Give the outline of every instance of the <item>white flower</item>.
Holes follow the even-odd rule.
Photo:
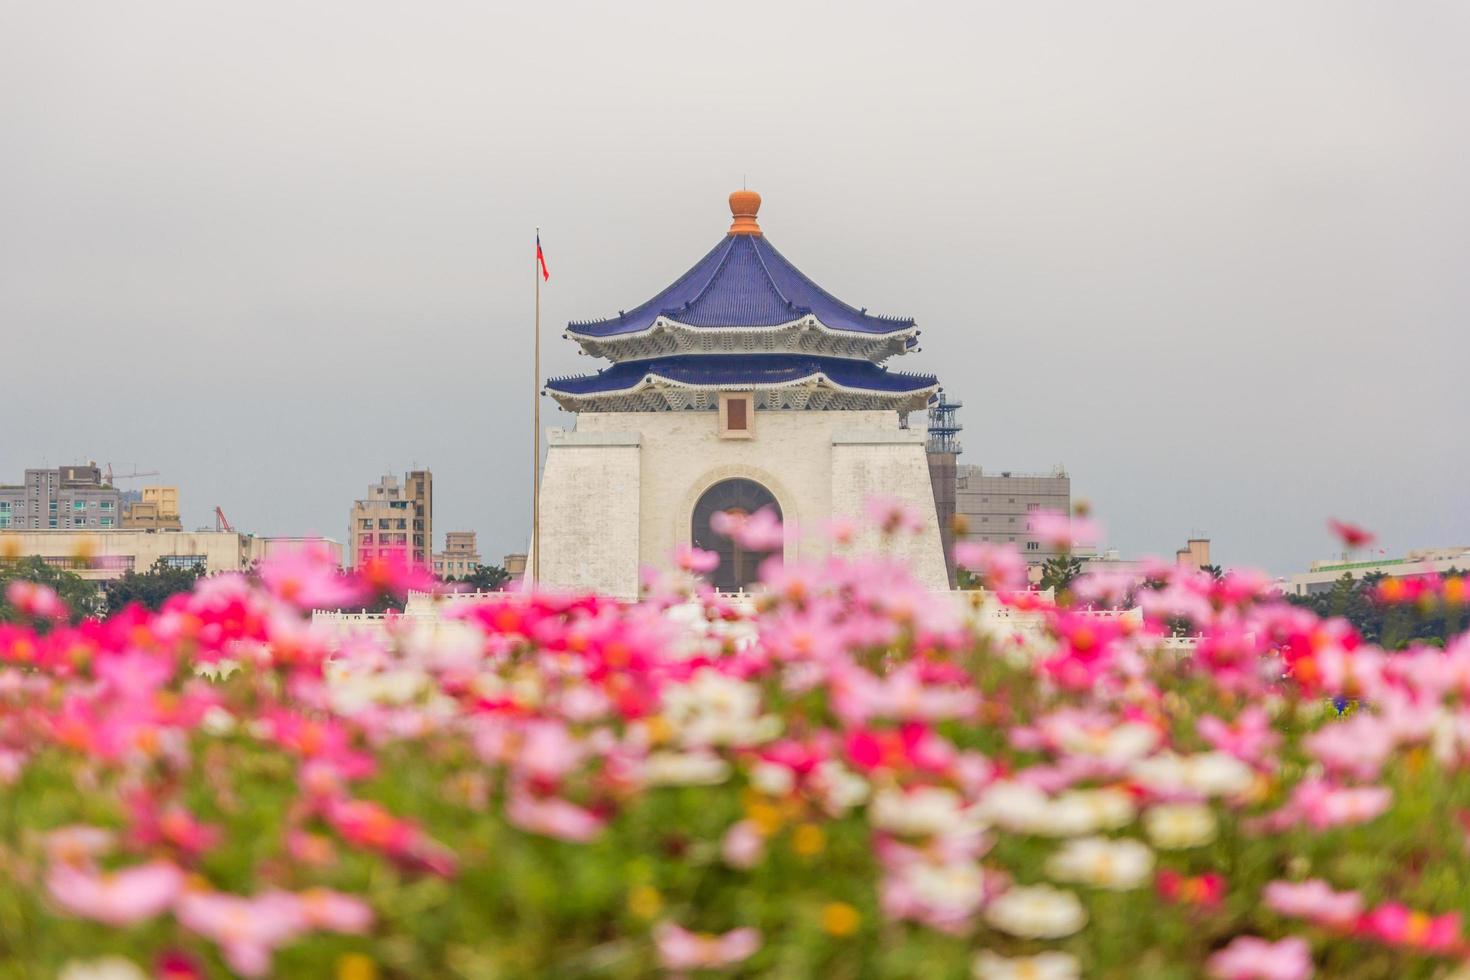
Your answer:
[[[983,902],[985,881],[983,872],[976,864],[963,861],[951,861],[940,863],[918,861],[911,864],[900,873],[916,898],[926,907],[947,915],[969,915]]]
[[[58,980],[148,980],[147,974],[133,962],[121,956],[109,956],[90,961],[71,960],[66,963],[58,975]]]
[[[1130,770],[1134,778],[1149,789],[1162,793],[1187,793],[1208,796],[1232,796],[1244,792],[1253,784],[1254,773],[1247,764],[1229,754],[1217,751],[1185,756],[1167,752],[1136,762]]]
[[[1125,722],[1121,724],[1100,728],[1078,726],[1065,728],[1057,733],[1058,743],[1061,749],[1070,754],[1092,756],[1106,761],[1124,763],[1145,757],[1158,743],[1161,736],[1155,727],[1138,722]]]
[[[780,733],[780,720],[774,716],[761,716],[760,692],[756,686],[708,667],[698,669],[688,683],[670,686],[663,693],[664,717],[675,727],[683,744],[690,746],[721,745],[746,746],[768,741]]]
[[[762,761],[753,766],[749,774],[749,781],[752,787],[765,795],[781,797],[789,794],[795,785],[795,774],[790,767],[778,764]]]
[[[1091,837],[1068,841],[1045,862],[1046,873],[1056,880],[1090,885],[1094,887],[1121,891],[1138,887],[1148,879],[1154,864],[1153,852],[1144,844],[1130,839],[1112,840],[1100,837]]]
[[[865,802],[869,795],[870,787],[865,779],[834,760],[828,760],[819,764],[814,771],[814,782],[823,795],[823,800],[827,810],[834,815],[841,815],[853,807]]]
[[[1132,797],[1127,793],[1118,789],[1071,790],[1058,796],[1052,803],[1052,821],[1061,825],[1074,825],[1082,827],[1074,833],[1089,833],[1101,830],[1116,830],[1132,822],[1136,816],[1137,809]]]
[[[976,824],[972,815],[966,810],[962,799],[956,792],[942,787],[920,787],[908,792],[888,788],[876,794],[868,811],[870,822],[876,827],[903,836],[920,836],[941,835],[973,828]]]
[[[649,755],[645,763],[644,780],[646,785],[712,785],[722,783],[729,777],[730,768],[727,762],[715,755],[701,752],[680,753],[674,752],[657,752]]]
[[[1202,804],[1163,804],[1152,808],[1144,815],[1144,826],[1150,842],[1160,849],[1180,849],[1202,846],[1216,839],[1217,823],[1213,810]]]
[[[987,923],[996,929],[1021,938],[1044,939],[1062,938],[1078,931],[1086,924],[1087,914],[1080,901],[1074,893],[1047,885],[1013,887],[994,899],[985,909],[984,916]]]
[[[999,781],[986,789],[977,806],[980,816],[1000,827],[1015,832],[1032,832],[1046,820],[1050,800],[1040,789],[1026,784],[1010,781]]]
[[[989,786],[976,809],[983,818],[1008,831],[1054,837],[1070,837],[1123,827],[1136,817],[1136,808],[1131,798],[1122,790],[1106,789],[1069,791],[1053,800],[1038,788],[1020,783],[1002,781]]]
[[[1079,961],[1069,954],[1056,951],[1049,951],[1031,956],[1012,958],[1002,957],[989,951],[981,951],[974,960],[972,972],[976,980],[1079,980],[1081,975]]]

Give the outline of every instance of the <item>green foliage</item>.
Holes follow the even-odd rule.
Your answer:
[[[1082,566],[1081,560],[1070,555],[1060,555],[1050,559],[1044,564],[1040,583],[1041,589],[1052,589],[1059,593],[1065,590],[1081,572]]]
[[[470,588],[475,591],[494,591],[502,588],[510,580],[510,575],[501,565],[481,565],[476,566],[473,572],[457,580]]]
[[[129,569],[122,577],[109,582],[105,585],[106,607],[111,612],[116,612],[133,603],[138,603],[153,611],[159,611],[170,596],[192,590],[197,580],[205,574],[205,568],[198,564],[186,569],[169,566],[161,557],[148,571],[141,573]]]
[[[1340,617],[1346,619],[1365,641],[1391,649],[1402,649],[1415,642],[1440,645],[1465,627],[1465,611],[1457,606],[1443,606],[1421,609],[1411,606],[1387,604],[1375,599],[1375,592],[1385,577],[1382,573],[1372,573],[1358,580],[1345,571],[1329,591],[1303,596],[1287,595],[1288,602],[1311,610],[1321,617]]]
[[[96,585],[83,579],[75,573],[50,566],[39,555],[19,559],[0,561],[0,622],[15,622],[21,618],[4,596],[10,582],[18,579],[29,581],[52,588],[71,610],[73,624],[88,616],[98,615],[102,608],[102,598]]]

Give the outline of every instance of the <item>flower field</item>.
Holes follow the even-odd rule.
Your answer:
[[[687,976],[1068,978],[1073,977],[1361,978],[1470,976],[1461,914],[1470,908],[1470,638],[1385,652],[1361,641],[1347,624],[1284,603],[1259,575],[1156,568],[1144,585],[1084,575],[1053,601],[1024,588],[1024,566],[1015,551],[962,545],[958,558],[1014,615],[1015,632],[981,633],[965,618],[968,598],[924,592],[880,554],[767,565],[761,597],[739,605],[696,586],[710,556],[691,551],[636,604],[552,594],[452,605],[468,628],[432,641],[395,626],[345,641],[311,624],[310,611],[425,586],[407,569],[383,565],[347,578],[311,551],[275,559],[253,576],[210,577],[154,614],[135,609],[71,627],[54,593],[16,581],[8,598],[27,618],[0,631],[0,976],[109,980],[143,977],[600,977]],[[1385,590],[1380,601],[1443,612],[1466,601],[1462,579]],[[771,526],[726,527],[771,546]],[[1102,611],[1126,605],[1142,609],[1142,619]]]

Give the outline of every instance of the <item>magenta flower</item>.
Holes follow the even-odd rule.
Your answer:
[[[65,864],[54,865],[45,878],[50,896],[63,908],[75,915],[118,927],[126,926],[152,918],[172,906],[180,894],[184,881],[183,871],[170,862],[158,860],[112,872],[99,871],[94,868]]]
[[[784,543],[784,528],[771,507],[764,507],[751,514],[745,514],[738,511],[722,511],[711,516],[710,526],[714,532],[729,538],[741,547],[754,552],[771,552],[782,548]]]
[[[1461,941],[1461,918],[1458,912],[1432,916],[1398,903],[1386,903],[1375,908],[1365,915],[1359,925],[1359,932],[1393,945],[1439,952],[1445,952],[1455,949]]]
[[[653,933],[660,964],[668,970],[720,969],[740,963],[755,954],[761,948],[762,938],[758,930],[748,927],[734,929],[722,935],[692,932],[666,920],[655,927]]]
[[[678,566],[685,571],[695,574],[706,574],[715,570],[719,564],[719,557],[717,553],[700,549],[690,546],[682,546],[676,550],[675,561]]]
[[[275,551],[259,565],[259,574],[262,582],[276,598],[304,610],[350,606],[365,598],[361,585],[344,575],[329,551],[320,544],[313,543],[297,548],[286,548]]]
[[[1217,980],[1305,980],[1313,976],[1314,968],[1308,943],[1299,937],[1291,937],[1272,943],[1255,936],[1239,936],[1227,946],[1210,957],[1206,964],[1208,975]]]

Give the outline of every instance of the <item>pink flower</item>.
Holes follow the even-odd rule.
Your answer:
[[[294,896],[280,892],[268,893],[252,898],[222,893],[188,893],[179,900],[176,915],[182,925],[199,935],[216,943],[224,959],[231,969],[245,977],[260,977],[269,972],[274,949],[288,942],[308,926],[300,903]]]
[[[1015,545],[1005,545],[979,541],[961,541],[954,546],[954,556],[956,564],[976,574],[983,588],[993,591],[1009,591],[1026,588],[1027,583],[1027,564]]]
[[[70,913],[121,928],[151,918],[172,906],[180,894],[185,876],[173,863],[159,860],[113,872],[105,872],[64,864],[53,866],[47,874],[46,883],[52,898]]]
[[[1281,915],[1306,920],[1323,926],[1346,927],[1356,920],[1362,909],[1362,899],[1357,891],[1336,892],[1323,880],[1313,879],[1298,883],[1275,880],[1264,887],[1262,894],[1263,903]]]
[[[721,854],[727,864],[734,868],[745,870],[751,868],[762,859],[765,849],[765,841],[752,820],[741,820],[731,826],[725,834],[721,844]]]
[[[1314,967],[1307,942],[1299,937],[1288,938],[1272,943],[1255,936],[1239,936],[1227,946],[1209,958],[1206,965],[1209,976],[1221,980],[1306,980],[1314,974]]]
[[[306,925],[313,929],[349,934],[363,934],[370,928],[374,920],[373,911],[367,903],[354,896],[323,888],[312,888],[296,894],[293,898],[299,902],[301,915]]]
[[[873,497],[866,503],[865,511],[867,516],[885,536],[918,533],[923,527],[923,522],[918,512],[904,501],[887,497]]]
[[[1101,538],[1101,527],[1096,522],[1086,518],[1072,516],[1061,511],[1038,511],[1027,515],[1028,529],[1043,545],[1054,550],[1069,551],[1075,546],[1087,546],[1096,544]]]
[[[1257,707],[1249,707],[1239,714],[1232,725],[1216,717],[1207,715],[1200,718],[1196,725],[1197,732],[1213,747],[1254,765],[1261,765],[1266,759],[1267,755],[1281,740],[1272,727],[1270,719],[1264,710]]]
[[[21,615],[37,619],[57,621],[66,619],[69,614],[69,609],[54,590],[49,587],[23,579],[15,579],[6,588],[6,598]]]
[[[715,570],[719,564],[719,556],[716,552],[708,551],[689,546],[682,546],[676,551],[675,560],[679,568],[694,574],[706,574]]]
[[[1455,912],[1432,916],[1409,908],[1399,903],[1387,903],[1377,907],[1365,915],[1359,925],[1359,932],[1394,945],[1440,952],[1452,950],[1459,944],[1461,936],[1460,914]]]
[[[506,817],[514,825],[525,831],[579,843],[595,839],[601,832],[606,821],[588,810],[558,797],[537,798],[524,789],[519,788],[512,791],[506,806]]]
[[[741,547],[754,552],[772,552],[781,549],[784,544],[784,529],[774,510],[768,505],[751,514],[745,514],[738,511],[728,511],[718,512],[711,517],[710,526],[715,533],[729,538]]]
[[[751,927],[738,928],[721,935],[691,932],[667,920],[654,927],[653,934],[661,966],[670,970],[719,969],[740,963],[755,954],[762,945],[761,932]]]
[[[299,548],[284,548],[275,551],[260,564],[259,573],[262,582],[271,593],[283,601],[303,610],[349,606],[365,598],[360,584],[345,576],[332,555],[324,545],[313,543]]]

